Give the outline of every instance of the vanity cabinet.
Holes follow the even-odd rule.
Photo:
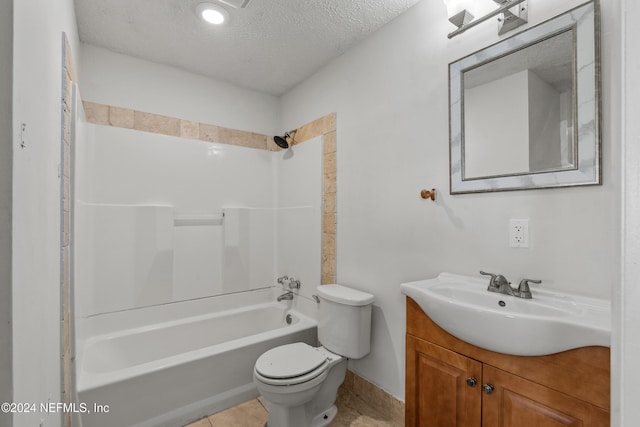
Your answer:
[[[482,395],[477,392],[481,385],[482,373],[482,363],[407,334],[407,352],[406,405],[405,426],[412,426],[462,427],[471,426],[480,426],[481,401]],[[474,377],[477,381],[472,388],[467,383],[467,379],[471,382]]]
[[[549,427],[572,426],[595,427],[609,426],[609,349],[604,347],[587,347],[546,356],[528,357],[506,355],[479,348],[453,337],[434,323],[411,298],[407,298],[406,373],[406,401],[405,426],[410,427]]]

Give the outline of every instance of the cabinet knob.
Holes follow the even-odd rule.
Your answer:
[[[484,384],[482,388],[484,393],[486,394],[490,394],[493,393],[494,389],[494,386],[491,384]]]
[[[474,387],[477,383],[477,379],[474,377],[470,377],[466,379],[466,384],[470,387]]]

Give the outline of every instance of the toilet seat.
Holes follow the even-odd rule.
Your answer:
[[[331,359],[317,349],[305,343],[300,342],[285,345],[269,350],[260,356],[256,362],[254,370],[255,375],[262,383],[273,385],[283,385],[281,386],[300,384],[311,380],[322,374],[328,369]]]

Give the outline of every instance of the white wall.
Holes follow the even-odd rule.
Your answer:
[[[529,132],[529,147],[530,151],[529,162],[529,170],[534,171],[556,168],[562,166],[561,148],[563,144],[561,137],[561,100],[560,93],[530,70],[528,76],[528,88]]]
[[[11,329],[11,221],[12,151],[12,80],[13,6],[13,0],[0,0],[0,402],[12,402],[11,363],[12,358]],[[11,414],[0,413],[0,426],[7,427],[11,425]]]
[[[61,156],[61,121],[62,31],[67,33],[75,58],[77,54],[78,41],[72,0],[21,0],[14,3],[13,123],[13,129],[19,129],[22,123],[26,123],[25,148],[21,148],[15,131],[13,145],[13,258],[12,262],[13,372],[14,401],[39,403],[60,402],[61,378],[61,348],[60,207],[60,183],[58,177],[58,166]],[[61,414],[28,413],[14,416],[14,426],[37,427],[43,419],[45,427],[60,426]]]
[[[472,88],[464,89],[464,151],[465,155],[464,170],[464,179],[469,178],[528,172],[530,163],[529,158],[529,124],[530,116],[528,83],[530,70],[524,70]],[[500,93],[510,95],[500,97]]]
[[[544,280],[544,286],[608,299],[619,278],[619,154],[618,137],[615,125],[619,66],[614,55],[618,32],[618,1],[603,3],[603,150],[603,186],[450,196],[448,156],[448,63],[497,41],[495,24],[487,23],[449,41],[445,35],[452,30],[443,2],[423,1],[288,93],[283,98],[282,128],[293,128],[335,110],[337,114],[338,213],[337,262],[338,281],[375,294],[372,353],[366,358],[352,363],[350,368],[398,397],[404,397],[404,299],[399,290],[400,282],[436,276],[441,270],[477,276],[480,269],[505,274],[512,282],[528,276]],[[564,1],[538,0],[529,12],[530,23],[536,24],[583,2],[579,0]],[[507,226],[510,218],[530,218],[530,249],[509,249]],[[435,187],[439,193],[436,203],[421,200],[419,190]]]
[[[220,81],[174,68],[127,56],[82,43],[80,62],[80,87],[83,100],[169,116],[236,129],[272,135],[282,133],[275,127],[279,124],[280,100],[274,96],[245,89]]]

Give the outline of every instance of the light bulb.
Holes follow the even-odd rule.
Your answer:
[[[209,3],[202,3],[197,6],[197,11],[200,16],[207,22],[216,25],[220,25],[227,21],[229,17],[228,12],[223,8],[219,6]]]

